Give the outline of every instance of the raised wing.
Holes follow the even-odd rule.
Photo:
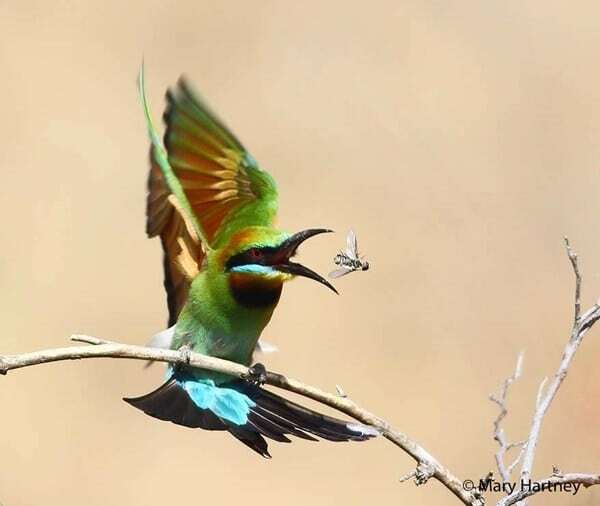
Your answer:
[[[356,236],[353,230],[350,230],[347,236],[347,244],[346,255],[352,259],[357,260],[359,259],[357,240]]]
[[[165,284],[169,309],[169,326],[174,324],[187,298],[191,282],[202,268],[206,251],[220,247],[237,229],[252,226],[270,226],[274,220],[277,210],[277,192],[275,182],[268,173],[260,169],[254,159],[235,137],[201,99],[194,95],[186,81],[181,78],[176,89],[167,93],[167,107],[164,117],[166,128],[163,147],[154,128],[144,91],[143,68],[140,77],[140,88],[152,143],[147,205],[147,232],[150,237],[160,235],[164,251]]]
[[[164,116],[167,127],[164,140],[168,155],[168,160],[184,191],[193,212],[199,221],[209,247],[216,247],[235,230],[249,226],[270,226],[274,220],[277,210],[277,192],[275,182],[269,174],[258,167],[257,163],[236,138],[200,98],[193,93],[185,80],[181,78],[175,90],[167,93],[168,106]]]
[[[169,315],[168,324],[169,328],[176,323],[177,318],[187,299],[191,281],[198,273],[204,257],[204,252],[201,241],[191,225],[184,220],[186,215],[175,196],[169,190],[162,172],[151,149],[150,158],[151,166],[148,181],[147,212],[146,232],[149,237],[160,235],[163,251],[164,286],[167,294],[167,303]]]

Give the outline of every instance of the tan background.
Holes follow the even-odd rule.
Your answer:
[[[281,186],[280,225],[292,231],[311,226],[331,226],[341,234],[313,241],[301,253],[306,263],[325,273],[349,226],[355,227],[373,270],[339,280],[340,298],[304,279],[289,285],[265,337],[281,346],[281,353],[266,359],[268,366],[331,390],[338,382],[357,400],[414,436],[460,477],[477,479],[493,468],[491,422],[497,412],[486,397],[512,369],[517,351],[527,349],[524,379],[514,388],[507,428],[515,440],[523,437],[539,380],[555,370],[571,324],[573,280],[561,239],[567,233],[581,255],[587,304],[600,295],[600,66],[600,7],[597,2],[508,1],[310,2],[133,2],[0,2],[1,117],[0,186],[2,352],[17,352],[63,345],[73,331],[142,344],[166,319],[158,241],[148,241],[143,234],[147,139],[134,81],[144,54],[155,117],[163,110],[163,91],[185,71]],[[145,393],[161,381],[161,367],[145,372],[137,362],[99,360],[29,368],[0,379],[0,501],[3,505],[212,504],[390,504],[457,504],[438,483],[420,489],[397,481],[413,462],[384,440],[352,445],[297,442],[292,446],[272,444],[273,461],[262,460],[226,435],[187,430],[146,418],[121,401],[121,396]],[[591,333],[544,427],[535,475],[546,476],[554,464],[565,470],[600,470],[600,381],[598,374],[600,328]],[[600,502],[600,487],[573,497],[553,495],[537,500],[538,505],[591,505]]]

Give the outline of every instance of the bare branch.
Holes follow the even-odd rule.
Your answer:
[[[520,446],[520,450],[513,462],[508,466],[507,471],[509,476],[511,476],[513,471],[522,459],[527,445],[527,441],[526,440],[519,443],[518,442],[518,446]]]
[[[511,472],[517,464],[522,455],[522,450],[514,463],[507,468],[505,462],[505,457],[507,452],[512,449],[523,445],[523,443],[508,443],[504,430],[501,426],[501,423],[506,416],[508,412],[506,403],[509,389],[512,383],[522,376],[524,353],[522,350],[518,355],[514,373],[503,382],[500,392],[500,396],[497,397],[493,394],[489,396],[490,400],[498,405],[500,409],[499,413],[493,424],[494,428],[494,439],[499,443],[499,448],[495,455],[497,467],[503,481],[509,481]]]
[[[540,384],[539,388],[538,386],[538,391],[536,399],[536,408],[540,406],[543,398],[543,394],[545,386],[548,380],[548,377],[545,377]]]
[[[580,297],[581,291],[581,280],[582,280],[578,265],[578,259],[577,255],[573,250],[570,245],[568,237],[564,237],[567,254],[572,265],[575,276],[576,285],[575,290],[575,306],[574,319],[575,323],[579,320],[581,307]]]
[[[119,358],[157,361],[190,366],[223,373],[236,377],[243,378],[248,375],[248,368],[240,364],[204,355],[187,350],[169,350],[117,343],[89,336],[77,335],[71,338],[75,341],[88,343],[93,346],[77,346],[45,350],[17,355],[0,356],[0,374],[5,374],[11,370],[51,362],[89,358]],[[398,429],[391,427],[389,423],[359,406],[347,397],[324,392],[318,389],[277,373],[268,372],[266,383],[320,402],[378,430],[382,435],[412,457],[418,463],[413,476],[418,484],[424,483],[432,477],[440,482],[467,506],[484,506],[480,494],[463,489],[462,482],[421,446]]]
[[[416,469],[411,470],[411,471],[400,477],[399,481],[402,483],[411,479],[415,477],[417,473]]]
[[[574,473],[553,475],[549,478],[531,483],[528,487],[524,487],[509,496],[507,496],[498,502],[496,506],[511,506],[519,502],[524,500],[533,495],[544,492],[563,489],[563,491],[566,484],[571,484],[577,487],[576,490],[581,486],[587,488],[591,486],[600,484],[600,474]]]
[[[340,385],[335,385],[336,390],[337,394],[341,397],[348,397],[344,390],[343,389]]]
[[[562,475],[555,474],[548,479],[532,483],[531,478],[537,446],[539,440],[544,419],[566,376],[578,349],[585,335],[600,318],[600,307],[598,303],[582,314],[580,298],[582,277],[579,270],[577,254],[573,251],[567,238],[565,237],[566,250],[575,276],[575,284],[574,319],[570,338],[565,348],[557,371],[549,383],[546,377],[542,382],[538,390],[535,408],[529,435],[523,453],[523,461],[520,474],[521,484],[528,483],[540,485],[542,490],[544,485],[551,485],[561,483],[579,483],[585,486],[590,486],[600,483],[599,475],[573,473]],[[526,499],[535,493],[530,489],[522,487],[500,501],[497,506],[507,506],[521,502],[521,506],[526,506]]]
[[[415,485],[419,486],[425,484],[428,480],[434,476],[435,472],[435,467],[428,463],[419,463],[416,468],[402,476],[399,481],[402,483],[411,479],[414,478]]]
[[[570,339],[566,346],[558,369],[544,393],[543,388],[547,382],[542,382],[538,394],[535,411],[521,470],[521,479],[527,482],[530,478],[534,462],[536,447],[539,439],[544,418],[568,372],[570,366],[579,346],[587,332],[600,316],[600,308],[596,305],[581,316],[580,311],[580,299],[581,277],[578,266],[577,256],[570,246],[568,241],[565,237],[566,249],[576,277],[575,312],[573,327]]]

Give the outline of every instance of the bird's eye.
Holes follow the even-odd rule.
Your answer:
[[[250,257],[254,259],[258,259],[262,258],[262,252],[259,250],[255,248],[253,248],[249,250]]]

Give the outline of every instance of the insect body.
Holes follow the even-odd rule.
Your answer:
[[[329,274],[329,277],[334,278],[340,277],[352,272],[360,270],[365,271],[369,269],[369,263],[358,253],[357,239],[353,230],[350,230],[347,236],[347,247],[345,252],[340,251],[334,258],[334,263],[340,267]]]

